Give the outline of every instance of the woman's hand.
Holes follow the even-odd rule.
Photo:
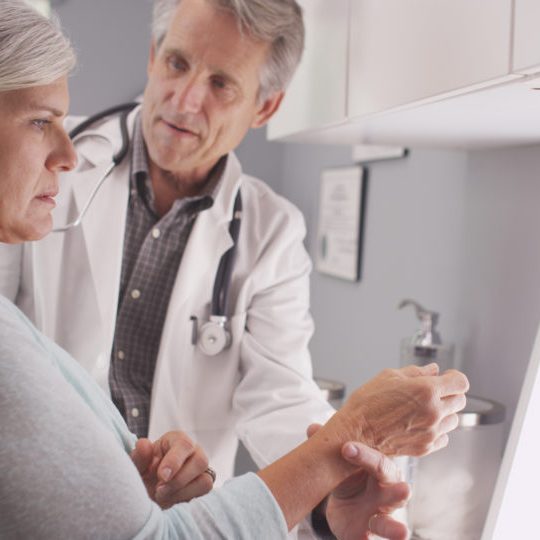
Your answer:
[[[208,472],[208,460],[202,449],[198,446],[183,432],[177,431],[167,433],[153,443],[149,439],[143,438],[138,440],[135,449],[131,452],[131,457],[144,482],[150,498],[156,502],[164,509],[180,502],[185,502],[209,492],[213,486],[213,478]]]

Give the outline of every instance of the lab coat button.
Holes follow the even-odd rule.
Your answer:
[[[120,350],[119,352],[118,350],[117,357],[120,361],[121,360],[125,359],[125,355],[124,351]]]
[[[131,297],[136,300],[137,299],[139,299],[141,295],[141,292],[139,290],[135,289],[131,291]]]
[[[137,408],[133,408],[132,410],[131,408],[131,413],[132,417],[136,418],[139,417],[139,410]]]
[[[158,239],[160,236],[160,230],[156,227],[152,229],[152,235],[154,239]]]

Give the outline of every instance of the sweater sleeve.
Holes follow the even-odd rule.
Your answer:
[[[144,485],[117,435],[111,431],[111,425],[101,421],[95,408],[88,405],[54,362],[46,356],[50,353],[19,312],[6,301],[0,299],[0,435],[0,465],[2,472],[0,487],[0,538],[32,538],[169,539],[229,538],[240,539],[266,538],[271,539],[285,537],[286,526],[278,506],[262,481],[255,474],[233,480],[221,489],[199,499],[163,511],[148,498]],[[81,386],[94,383],[89,377]]]

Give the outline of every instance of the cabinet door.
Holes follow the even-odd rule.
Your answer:
[[[269,125],[268,138],[277,138],[344,120],[346,116],[347,67],[349,0],[302,0],[298,2],[303,8],[306,33],[305,48],[302,60],[278,112]]]
[[[483,83],[508,74],[510,70],[510,56],[512,0],[351,0],[351,32],[349,102],[349,116],[358,116],[390,109]]]
[[[515,0],[514,52],[513,59],[513,71],[518,72],[525,72],[529,71],[534,72],[540,71],[540,0]]]

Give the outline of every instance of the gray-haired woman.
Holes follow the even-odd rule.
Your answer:
[[[282,537],[328,493],[327,515],[335,534],[341,538],[366,538],[370,532],[396,540],[406,538],[406,528],[386,514],[407,500],[408,486],[398,482],[398,473],[389,459],[359,443],[346,442],[351,433],[362,435],[362,413],[371,402],[383,413],[386,397],[377,395],[383,379],[387,388],[395,387],[392,405],[400,409],[398,398],[402,385],[420,385],[423,377],[437,374],[435,366],[383,374],[354,394],[342,410],[294,451],[258,473],[236,478],[217,491],[164,511],[149,498],[146,487],[129,456],[136,442],[118,412],[89,376],[70,356],[39,333],[13,304],[0,297],[0,463],[2,474],[0,486],[0,538],[197,538],[274,539]],[[58,188],[58,174],[76,165],[76,155],[62,124],[68,108],[67,76],[74,64],[73,51],[55,25],[18,0],[0,0],[0,242],[14,243],[39,239],[52,229],[51,213]],[[411,449],[423,438],[421,433],[411,443]],[[404,419],[411,412],[403,403]]]

